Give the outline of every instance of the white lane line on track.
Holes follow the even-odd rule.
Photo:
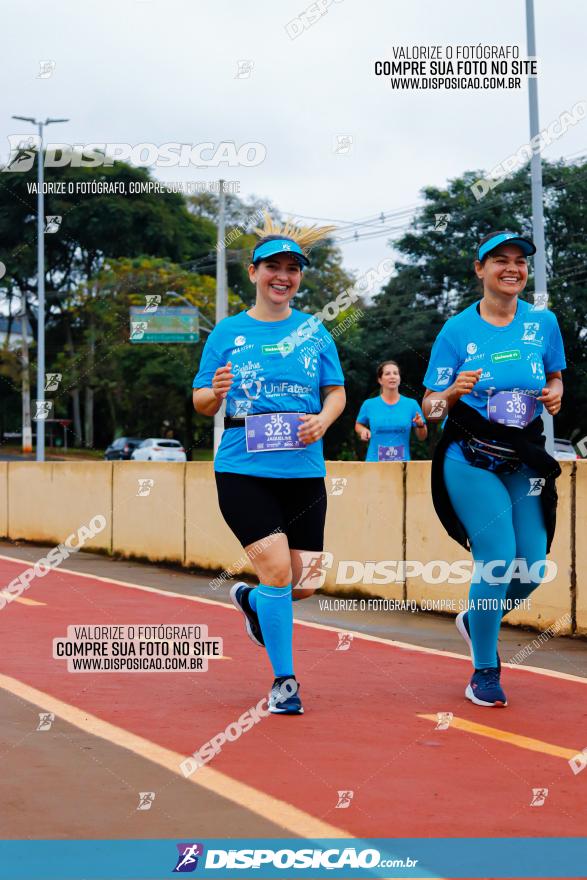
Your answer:
[[[335,837],[355,839],[351,834],[319,819],[285,801],[263,792],[224,773],[206,766],[200,768],[187,779],[180,770],[180,763],[185,760],[185,756],[108,722],[11,677],[0,674],[0,688],[45,711],[52,712],[59,718],[85,732],[131,752],[140,757],[158,765],[173,773],[189,784],[195,784],[280,827],[303,838],[331,838]]]

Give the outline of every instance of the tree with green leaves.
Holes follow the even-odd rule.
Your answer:
[[[76,361],[77,336],[81,333],[95,339],[101,331],[93,322],[93,311],[88,311],[89,326],[84,324],[85,312],[79,310],[79,297],[95,296],[90,280],[100,272],[107,259],[141,256],[164,257],[200,270],[214,264],[216,237],[215,225],[208,219],[191,215],[181,194],[171,192],[130,194],[130,183],[147,183],[154,180],[147,170],[116,162],[112,166],[76,167],[69,164],[45,169],[46,184],[65,184],[65,193],[45,195],[45,214],[62,217],[57,233],[45,235],[47,358],[48,366],[61,349],[52,349],[51,327],[60,325],[55,336],[72,361]],[[14,298],[26,304],[35,336],[37,332],[37,262],[37,197],[35,193],[37,168],[33,166],[29,171],[4,172],[0,189],[0,260],[6,265],[6,273],[0,281],[0,291],[11,310]],[[93,445],[94,372],[92,367],[93,349],[90,345],[83,380],[70,386],[76,443],[84,434],[86,445]],[[100,194],[76,195],[77,182],[121,184],[127,194]],[[82,428],[80,395],[83,390],[85,398],[85,433]],[[67,192],[71,183],[74,193]]]
[[[96,446],[105,446],[114,436],[158,433],[160,423],[170,420],[188,450],[192,444],[193,409],[189,390],[205,338],[205,328],[213,326],[215,305],[215,282],[210,276],[196,274],[164,258],[111,259],[90,281],[91,291],[86,286],[78,288],[76,302],[69,310],[69,323],[75,328],[76,350],[73,359],[67,348],[63,325],[56,323],[52,328],[52,349],[58,352],[51,366],[63,375],[63,386],[56,398],[56,413],[67,416],[69,388],[91,379],[96,396],[97,412]],[[186,305],[185,300],[201,311],[201,341],[197,344],[130,343],[130,306],[144,307],[150,294],[162,306]],[[236,309],[242,303],[230,293],[229,309]],[[167,296],[168,291],[178,294],[183,300]],[[99,328],[98,334],[92,334],[92,328]]]
[[[423,190],[424,204],[408,230],[393,246],[398,253],[394,275],[373,302],[361,324],[361,343],[369,357],[370,371],[364,376],[365,388],[377,389],[373,376],[377,363],[391,357],[400,363],[404,393],[419,398],[423,395],[422,381],[434,339],[446,320],[479,298],[480,291],[473,267],[477,243],[482,236],[495,229],[510,229],[531,235],[531,196],[529,171],[526,166],[510,178],[501,182],[482,200],[476,201],[470,189],[484,172],[469,172],[449,182],[445,189],[430,187]],[[576,414],[587,412],[587,292],[585,288],[587,233],[587,163],[568,164],[561,162],[543,164],[543,175],[549,306],[557,314],[566,347],[568,368],[564,375],[567,402],[572,399],[573,406],[564,406],[555,423],[556,436],[586,435],[586,420]],[[437,229],[437,214],[450,215],[446,229]],[[524,298],[532,300],[535,285],[531,274]]]

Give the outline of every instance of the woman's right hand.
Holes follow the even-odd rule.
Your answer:
[[[479,369],[472,371],[463,371],[458,374],[456,379],[451,388],[454,394],[460,398],[461,397],[470,393],[480,378],[482,371],[481,367]]]
[[[369,429],[367,428],[363,428],[360,432],[359,436],[362,441],[367,442],[371,439],[371,433]]]
[[[225,399],[231,387],[234,376],[231,372],[231,362],[228,362],[225,366],[217,369],[212,380],[212,390],[217,399],[221,400]]]

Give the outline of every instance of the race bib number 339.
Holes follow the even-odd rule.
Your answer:
[[[500,391],[488,399],[488,420],[512,427],[524,428],[533,419],[537,403],[536,398],[520,392]]]

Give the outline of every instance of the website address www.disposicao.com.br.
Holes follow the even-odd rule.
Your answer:
[[[236,870],[257,869],[267,865],[279,869],[314,869],[337,870],[344,869],[413,868],[419,861],[408,856],[404,858],[382,858],[379,850],[372,848],[358,849],[353,846],[343,848],[306,848],[294,849],[290,848],[272,849],[210,849],[206,852],[204,869],[220,869]]]

